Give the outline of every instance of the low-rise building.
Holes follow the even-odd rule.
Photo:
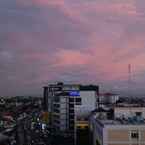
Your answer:
[[[139,122],[137,121],[133,123],[129,121],[110,120],[104,119],[105,120],[101,120],[94,118],[93,117],[90,129],[92,133],[93,137],[93,145],[145,145],[145,122]]]
[[[145,114],[144,116],[145,111],[145,107],[138,105],[131,104],[125,105],[125,104],[122,106],[113,106],[115,107],[109,110],[100,109],[100,108],[93,112],[90,118],[90,130],[91,136],[92,134],[93,145],[145,145]]]
[[[135,116],[140,117],[141,117],[145,118],[145,107],[142,107],[138,105],[139,106],[135,105],[133,105],[129,104],[131,105],[128,104],[127,106],[115,106],[114,109],[114,114],[116,118],[125,118],[126,119],[130,117],[131,118]]]

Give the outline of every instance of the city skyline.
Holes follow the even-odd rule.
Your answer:
[[[0,2],[0,81],[0,95],[42,94],[42,86],[48,82],[57,81],[84,83],[92,83],[97,85],[101,85],[102,88],[110,91],[114,91],[122,93],[130,93],[129,91],[135,94],[145,94],[144,90],[145,82],[145,26],[145,0],[139,0],[76,0],[5,0]],[[128,65],[131,64],[131,75],[132,82],[128,85]]]

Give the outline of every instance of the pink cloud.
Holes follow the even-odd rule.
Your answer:
[[[106,83],[112,81],[127,80],[128,72],[128,64],[132,64],[133,73],[138,74],[145,71],[145,38],[144,40],[145,32],[143,28],[145,21],[144,22],[143,11],[138,11],[135,0],[107,0],[87,1],[71,0],[73,1],[65,0],[17,0],[18,7],[23,8],[20,6],[28,7],[32,7],[32,14],[31,11],[23,13],[18,11],[19,16],[23,15],[28,22],[32,18],[35,20],[27,24],[25,29],[19,29],[25,32],[19,33],[9,33],[5,40],[7,40],[6,46],[13,49],[8,51],[14,51],[14,57],[9,57],[9,52],[4,54],[0,59],[8,58],[9,59],[15,59],[17,63],[11,68],[20,68],[18,73],[16,71],[16,75],[23,83],[23,79],[19,74],[24,74],[24,82],[31,82],[33,84],[49,80],[62,78],[69,77],[75,80],[75,76],[79,76],[84,81],[86,80],[101,81]],[[41,8],[36,13],[33,8]],[[31,32],[30,26],[35,29]],[[19,23],[15,23],[17,27]],[[32,15],[27,15],[30,12]],[[141,24],[142,28],[139,28]],[[8,64],[3,68],[6,68]],[[44,7],[46,8],[44,12]]]
[[[77,2],[69,5],[68,3],[68,5],[64,7],[64,13],[65,13],[70,17],[73,19],[84,22],[89,22],[90,19],[94,19],[96,16],[96,18],[102,16],[102,20],[104,17],[112,19],[112,17],[120,17],[124,18],[133,19],[133,18],[137,19],[143,14],[138,12],[136,7],[136,3],[134,0],[118,1],[104,1],[100,0],[98,1],[86,1],[82,3]],[[96,21],[97,23],[97,18]]]
[[[70,66],[70,65],[74,66],[77,65],[75,66],[80,65],[87,65],[89,61],[89,57],[90,57],[89,55],[82,53],[79,51],[62,49],[56,53],[56,58],[58,61],[58,65],[66,66]]]
[[[52,6],[55,5],[53,6],[58,5],[64,5],[64,0],[17,0],[17,4],[24,6],[36,6],[40,7],[43,6],[50,6],[48,5]]]
[[[22,58],[25,63],[31,63],[38,62],[42,64],[41,68],[38,68],[44,73],[46,78],[47,74],[45,72],[49,72],[50,64],[50,62],[53,67],[55,67],[55,71],[59,72],[63,72],[63,70],[61,70],[61,67],[66,69],[71,66],[73,69],[73,67],[86,66],[89,76],[91,79],[91,74],[90,72],[96,73],[96,78],[98,78],[97,73],[103,74],[98,77],[103,81],[114,80],[118,79],[127,79],[128,72],[127,68],[129,63],[132,63],[135,68],[134,73],[137,72],[142,71],[145,67],[142,63],[143,62],[145,57],[144,53],[139,53],[137,57],[129,57],[123,60],[123,56],[132,52],[132,47],[135,46],[138,48],[144,45],[143,41],[140,39],[131,39],[128,41],[126,43],[125,49],[120,49],[119,53],[115,54],[114,53],[114,49],[112,46],[113,41],[107,40],[104,44],[104,40],[99,40],[99,39],[96,35],[89,36],[90,42],[90,48],[85,48],[84,51],[80,50],[62,49],[64,48],[58,49],[52,54],[44,52],[38,51],[38,52],[34,50],[30,53],[27,52]],[[29,45],[29,41],[23,41],[28,34],[27,33],[23,33],[22,37],[16,37],[16,36],[11,39],[11,44],[15,45],[12,43],[17,39],[22,45],[24,42],[27,48]],[[120,55],[122,55],[122,59],[121,57],[119,61],[113,61]],[[29,51],[28,47],[26,50]],[[54,79],[57,76],[55,75]],[[23,51],[25,52],[24,48]],[[49,66],[46,68],[44,67]],[[114,48],[117,49],[119,48]]]

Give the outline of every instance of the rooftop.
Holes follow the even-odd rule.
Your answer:
[[[145,107],[145,104],[137,103],[130,103],[125,102],[121,103],[117,103],[116,106],[117,107],[127,108],[128,106],[128,108],[131,107]]]
[[[119,118],[113,119],[115,120],[103,119],[98,119],[97,117],[96,122],[98,122],[101,126],[110,125],[145,125],[145,119],[143,118],[139,118],[134,117],[126,119]]]
[[[62,82],[58,82],[56,83],[47,85],[49,86],[44,86],[44,88],[52,87],[53,88],[57,88],[58,90],[58,87],[61,91],[61,89],[64,90],[65,86],[67,88],[66,91],[67,89],[70,90],[68,89],[73,90],[75,87],[75,90],[86,91],[97,91],[98,93],[99,89],[99,86],[95,85],[90,85],[92,84],[88,85],[76,84],[66,84]]]
[[[80,85],[80,90],[83,91],[97,91],[98,93],[99,89],[99,86],[93,85]]]
[[[111,96],[118,96],[120,94],[116,94],[107,92],[108,93],[99,93],[100,96],[110,97]]]

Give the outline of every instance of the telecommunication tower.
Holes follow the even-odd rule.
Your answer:
[[[129,86],[132,82],[132,75],[131,64],[129,64],[128,67],[128,84]]]

